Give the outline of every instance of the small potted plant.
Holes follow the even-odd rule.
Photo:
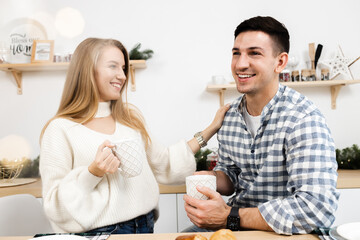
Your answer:
[[[205,148],[207,149],[202,150],[201,148],[194,156],[195,156],[197,166],[196,171],[209,170],[213,170],[213,169],[216,165],[218,157],[217,152],[217,151],[212,150]]]
[[[340,149],[336,149],[336,159],[338,164],[338,168],[341,169],[360,169],[360,151],[359,147],[355,144],[353,144],[352,147],[345,148],[341,150]]]
[[[146,49],[142,51],[140,51],[141,43],[138,43],[130,50],[129,55],[129,59],[132,60],[146,60],[151,58],[154,52],[150,49]]]

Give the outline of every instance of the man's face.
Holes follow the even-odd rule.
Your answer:
[[[268,34],[260,31],[247,31],[239,34],[234,41],[234,46],[232,52],[232,62],[231,64],[232,74],[237,86],[237,90],[241,93],[245,93],[249,95],[262,94],[278,85],[278,74],[282,71],[286,64],[282,65],[283,61],[282,54],[274,54],[274,43]]]

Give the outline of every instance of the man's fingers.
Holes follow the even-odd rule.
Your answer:
[[[218,195],[219,194],[215,191],[207,187],[203,186],[197,186],[196,189],[201,193],[208,197],[209,199],[213,199],[217,197]]]

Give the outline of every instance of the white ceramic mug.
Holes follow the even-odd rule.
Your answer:
[[[115,154],[120,161],[119,170],[123,176],[128,178],[138,176],[142,170],[143,160],[145,157],[145,153],[143,147],[142,149],[141,140],[137,138],[133,139],[128,139],[114,142],[115,148],[114,146],[113,150]]]
[[[197,191],[196,187],[198,186],[202,186],[207,187],[215,191],[216,191],[216,176],[212,175],[194,175],[186,177],[186,189],[187,195],[188,195],[194,198],[202,200],[206,200],[209,198],[208,197],[201,193]]]
[[[212,77],[212,83],[215,84],[219,84],[217,85],[221,84],[225,84],[226,81],[224,76],[220,75],[215,75],[213,76]]]

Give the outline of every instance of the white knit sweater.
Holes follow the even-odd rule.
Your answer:
[[[92,229],[129,220],[157,208],[159,196],[158,182],[164,184],[177,184],[184,183],[186,177],[194,172],[196,166],[194,156],[185,140],[166,148],[152,140],[151,144],[144,155],[142,171],[140,175],[130,178],[123,177],[119,171],[113,174],[108,174],[100,178],[93,175],[88,171],[88,167],[95,158],[96,152],[100,144],[107,140],[112,142],[135,137],[140,137],[139,133],[123,125],[116,123],[116,129],[113,135],[103,134],[92,130],[80,124],[64,119],[55,119],[49,124],[42,138],[40,158],[40,171],[43,187],[43,202],[45,211],[56,232],[82,232]],[[141,148],[145,151],[144,142]]]

